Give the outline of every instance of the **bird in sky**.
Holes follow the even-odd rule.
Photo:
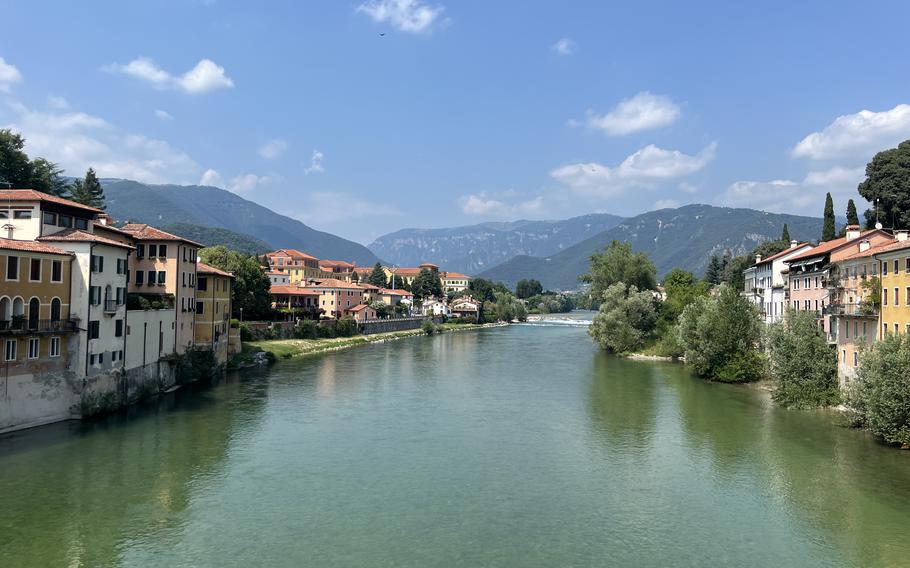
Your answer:
[[[380,38],[381,37],[383,37],[387,34],[384,32],[383,32],[379,33]]]

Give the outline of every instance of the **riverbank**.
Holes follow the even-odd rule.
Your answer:
[[[415,336],[426,335],[424,329],[414,329],[410,330],[349,337],[316,339],[311,340],[301,339],[268,340],[245,342],[241,353],[236,356],[232,362],[232,368],[242,368],[256,365],[257,353],[264,353],[276,359],[281,358],[293,358],[340,350],[362,345],[392,341]],[[467,324],[458,324],[446,323],[437,325],[436,333],[446,333],[470,331],[489,328],[507,326],[507,323]]]

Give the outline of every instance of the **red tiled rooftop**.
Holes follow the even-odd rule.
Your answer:
[[[318,260],[313,256],[295,249],[280,249],[275,251],[267,253],[266,256],[269,257],[281,257],[285,256],[297,259],[307,259]]]
[[[31,189],[5,189],[0,191],[0,201],[41,201],[48,202],[80,209],[97,214],[104,214],[103,210],[85,205],[66,199]]]
[[[323,279],[316,284],[316,287],[325,288],[350,289],[363,290],[359,285],[348,282],[342,280],[331,278]]]
[[[400,289],[393,289],[381,288],[380,293],[384,295],[412,296],[413,294],[408,291]]]
[[[863,239],[874,233],[879,233],[888,234],[876,229],[872,229],[861,233],[858,237],[849,240],[845,237],[842,237],[821,243],[812,249],[789,259],[789,263],[816,257],[834,251],[843,246],[859,243]]]
[[[779,258],[788,254],[792,254],[796,250],[810,244],[804,242],[796,245],[796,247],[789,247],[784,250],[774,254],[766,258],[762,258],[760,262],[756,263],[756,266],[764,263],[773,261]]]
[[[866,257],[869,257],[880,252],[884,252],[884,249],[894,244],[899,244],[892,241],[887,242],[876,245],[873,245],[868,249],[864,251],[860,251],[842,258],[838,260],[840,261],[853,260]]]
[[[73,256],[73,253],[50,245],[34,241],[16,240],[12,239],[0,238],[0,249],[5,250],[12,250],[28,252],[32,252]]]
[[[213,274],[230,278],[234,278],[233,273],[219,269],[200,261],[197,261],[197,273],[208,274]]]
[[[344,261],[332,260],[320,260],[319,263],[320,267],[323,266],[335,267],[344,268],[354,268],[355,264]]]
[[[300,287],[293,285],[271,285],[269,293],[275,295],[289,295],[312,296],[319,296],[320,292],[312,288]]]
[[[103,237],[77,229],[67,229],[50,235],[39,237],[38,240],[52,242],[90,242],[123,248],[133,250],[133,246],[111,239]]]
[[[358,304],[358,305],[351,308],[348,308],[346,311],[356,312],[368,308],[369,306],[365,304]]]
[[[910,249],[910,240],[904,240],[891,243],[880,247],[875,250],[875,254],[892,252],[906,249]]]
[[[167,232],[146,224],[136,223],[127,223],[121,229],[128,233],[138,240],[153,240],[180,241],[202,248],[204,245],[176,235]]]

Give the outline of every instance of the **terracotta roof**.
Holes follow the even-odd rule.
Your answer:
[[[415,275],[413,276],[419,275],[421,268],[398,268],[391,271],[396,275]]]
[[[327,288],[348,289],[364,290],[357,284],[355,284],[341,280],[332,278],[322,279],[315,287]]]
[[[38,240],[52,242],[90,242],[123,248],[133,250],[133,246],[111,239],[103,237],[77,229],[67,229],[50,235],[39,237]]]
[[[381,290],[381,288],[377,286],[371,284],[365,283],[361,283],[357,285],[366,290]]]
[[[768,257],[763,259],[759,262],[754,265],[756,266],[770,262],[788,254],[790,254],[802,247],[809,245],[809,243],[800,243],[795,247],[789,247],[786,249]]]
[[[34,241],[16,240],[12,239],[0,238],[0,249],[7,250],[12,250],[62,255],[73,256],[74,253],[38,242]]]
[[[439,269],[438,265],[429,262],[425,262],[419,265],[420,268],[426,267]]]
[[[837,262],[857,259],[871,256],[880,252],[884,252],[883,249],[889,247],[894,244],[899,244],[892,241],[887,242],[876,245],[872,245],[869,249],[852,254],[838,260]]]
[[[203,249],[204,245],[190,240],[161,230],[147,224],[135,223],[127,223],[121,229],[130,234],[138,240],[155,240],[178,241],[184,242],[199,247]]]
[[[0,202],[5,201],[43,201],[67,206],[80,209],[97,214],[104,214],[103,210],[85,205],[69,200],[31,189],[10,189],[8,190],[0,190]]]
[[[413,294],[408,291],[400,289],[394,289],[380,288],[380,293],[384,295],[412,296]]]
[[[134,238],[133,234],[126,231],[122,229],[115,227],[111,225],[104,225],[96,222],[93,225],[94,230],[97,231],[98,229],[110,231],[114,233],[123,235],[132,238]]]
[[[810,250],[789,259],[789,262],[793,262],[807,259],[826,254],[844,246],[860,242],[861,239],[873,233],[879,232],[887,234],[877,229],[873,229],[860,233],[859,237],[848,240],[845,236],[833,240],[824,242]]]
[[[233,273],[219,269],[200,261],[197,261],[197,273],[208,274],[213,274],[230,278],[234,278]]]
[[[910,240],[894,242],[876,249],[874,254],[887,253],[906,249],[910,249]]]
[[[312,288],[301,287],[293,285],[271,285],[269,293],[275,295],[289,295],[312,296],[318,296],[321,294]]]
[[[358,304],[358,305],[347,309],[346,311],[355,312],[360,311],[369,307],[368,305],[364,304]]]
[[[446,272],[444,277],[448,279],[454,279],[452,278],[463,279],[472,279],[472,277],[467,275],[455,272]]]
[[[353,271],[362,274],[368,274],[372,273],[373,268],[369,267],[355,267],[354,266]]]
[[[308,254],[295,249],[280,249],[266,254],[267,257],[280,256],[285,256],[293,258],[310,259],[317,260],[316,258]]]
[[[354,264],[349,262],[334,260],[319,260],[320,267],[324,265],[331,267],[350,268],[354,268]]]
[[[265,272],[268,275],[286,275],[288,274],[284,272],[279,270],[270,270]]]

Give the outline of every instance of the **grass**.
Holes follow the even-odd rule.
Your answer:
[[[246,354],[251,359],[253,353],[260,351],[273,354],[276,358],[290,358],[314,354],[373,343],[400,339],[413,336],[426,335],[423,329],[418,329],[341,338],[264,340],[247,342],[243,343],[243,351],[240,355]],[[481,329],[490,325],[470,324],[453,324],[447,323],[438,325],[438,332],[446,332]]]

